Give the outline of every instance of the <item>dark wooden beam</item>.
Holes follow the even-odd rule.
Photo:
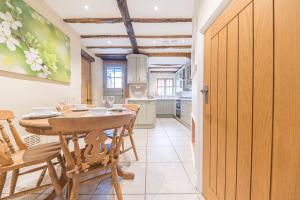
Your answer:
[[[156,63],[158,64],[151,64],[151,66],[180,66],[180,67],[184,64],[162,64]]]
[[[139,50],[140,49],[167,49],[171,48],[178,49],[188,49],[193,47],[190,45],[179,45],[177,46],[137,46]],[[87,49],[126,49],[131,48],[131,46],[87,46]]]
[[[133,47],[131,46],[88,46],[85,48],[90,49],[129,49]]]
[[[163,53],[143,53],[143,54],[148,56],[149,57],[184,57],[191,58],[191,53],[181,52],[165,52]]]
[[[176,73],[176,71],[150,71],[150,73]]]
[[[128,55],[124,54],[96,54],[97,57],[99,57],[104,60],[127,60],[126,57]]]
[[[95,59],[91,56],[85,51],[82,49],[81,50],[81,56],[85,58],[86,59],[91,62],[95,62]]]
[[[131,18],[127,18],[124,20],[122,11],[121,10],[122,18],[73,18],[63,19],[64,22],[69,23],[94,23],[98,24],[107,23],[111,24],[112,23],[120,23],[124,22],[128,20],[131,22],[138,23],[171,23],[188,22],[192,22],[192,19],[190,18]],[[117,0],[119,6],[119,1],[121,2],[121,9],[124,9],[124,2],[126,3],[126,7],[127,9],[127,4],[125,0],[121,0]]]
[[[129,37],[133,51],[135,54],[139,53],[137,45],[137,43],[133,27],[131,21],[127,4],[127,1],[125,0],[117,0],[118,6],[121,13],[124,24],[126,28],[127,33]]]
[[[192,22],[192,19],[190,18],[131,18],[131,21],[135,23],[171,23],[188,22]]]
[[[136,38],[151,39],[165,39],[188,38],[192,38],[192,35],[136,35]],[[85,39],[88,38],[127,38],[130,36],[126,35],[81,35],[81,38]]]
[[[160,53],[154,52],[156,53],[141,53],[141,54],[151,57],[185,57],[189,58],[191,57],[191,53],[183,52],[166,52]],[[127,54],[96,54],[97,57],[113,57],[111,58],[117,57],[121,57],[126,59]]]
[[[181,68],[182,67],[148,67],[148,69],[152,70],[156,69],[160,69],[173,70],[177,70]]]
[[[63,19],[64,22],[69,23],[94,23],[98,24],[109,23],[109,24],[116,23],[123,23],[123,19],[121,18],[71,18],[67,19]]]

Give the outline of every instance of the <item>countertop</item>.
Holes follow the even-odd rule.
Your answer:
[[[158,99],[154,99],[142,98],[129,98],[125,100],[130,101],[155,101]]]

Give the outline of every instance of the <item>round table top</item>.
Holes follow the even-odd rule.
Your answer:
[[[24,119],[20,120],[19,124],[23,127],[29,132],[34,134],[43,135],[56,135],[58,134],[54,131],[53,131],[51,126],[48,121],[49,118],[46,118],[42,119]],[[82,112],[74,112],[64,113],[60,116],[57,118],[65,118],[94,117],[100,117],[102,118],[108,116],[106,117],[118,116],[122,115],[122,116],[126,115],[133,116],[135,115],[135,112],[129,110],[125,110],[120,112],[119,111],[115,112],[109,112],[108,114],[102,115],[98,115],[92,114],[86,111]]]

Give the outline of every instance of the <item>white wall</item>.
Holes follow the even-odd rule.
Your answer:
[[[214,20],[218,15],[226,6],[230,0],[195,0],[195,6],[193,21],[193,44],[192,63],[193,85],[192,89],[193,103],[193,109],[192,114],[196,122],[196,156],[195,163],[197,174],[198,190],[202,193],[203,165],[203,99],[202,95],[200,91],[203,87],[204,53],[204,35],[199,30],[205,30]]]
[[[74,99],[78,103],[80,102],[81,92],[81,49],[80,36],[71,28],[67,25],[41,0],[24,0],[30,5],[55,25],[62,31],[70,37],[71,43],[71,83],[65,85],[41,79],[34,78],[11,73],[3,72],[0,71],[0,109],[8,109],[14,111],[16,117],[15,124],[18,124],[18,121],[22,115],[31,112],[31,108],[42,106],[53,106],[57,105],[59,99],[67,96],[69,100]],[[21,134],[25,134],[25,132],[22,128],[18,127]],[[101,61],[97,60],[98,64],[101,65]]]
[[[156,96],[157,94],[157,79],[160,78],[170,78],[174,79],[174,86],[175,84],[175,73],[150,73],[149,76],[149,95],[153,95]]]

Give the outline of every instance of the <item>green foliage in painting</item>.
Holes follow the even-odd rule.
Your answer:
[[[46,19],[28,5],[22,0],[0,0],[0,70],[18,73],[38,77],[44,78],[61,82],[69,83],[71,74],[70,57],[70,39],[62,32]]]

